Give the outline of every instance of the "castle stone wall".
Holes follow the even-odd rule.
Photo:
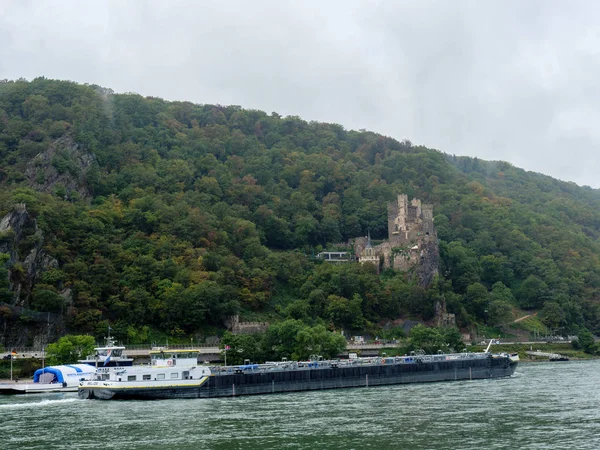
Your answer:
[[[433,205],[424,204],[418,199],[413,199],[409,202],[407,194],[399,194],[396,201],[387,204],[388,218],[388,240],[377,246],[369,248],[366,238],[357,238],[354,243],[356,255],[361,263],[370,262],[385,269],[390,268],[404,272],[414,271],[420,285],[427,286],[431,284],[438,272],[439,258],[439,252],[436,232],[433,221]]]

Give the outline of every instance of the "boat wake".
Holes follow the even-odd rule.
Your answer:
[[[70,398],[68,399],[45,399],[41,401],[35,401],[23,403],[0,404],[0,410],[11,409],[17,409],[36,408],[59,405],[67,403],[77,402],[82,401],[77,398]]]

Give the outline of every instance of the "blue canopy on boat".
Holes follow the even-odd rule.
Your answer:
[[[39,369],[35,371],[33,379],[34,383],[66,383],[67,386],[77,385],[80,379],[89,377],[95,373],[96,369],[95,367],[87,364],[75,364],[69,365],[50,366]],[[49,381],[44,374],[52,374],[53,376]],[[40,377],[45,378],[40,382]]]

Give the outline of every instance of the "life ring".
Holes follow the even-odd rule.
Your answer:
[[[168,360],[167,363],[168,366],[171,366],[172,365],[172,361],[170,360]]]

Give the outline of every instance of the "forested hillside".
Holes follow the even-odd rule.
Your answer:
[[[600,192],[519,169],[509,164],[454,156],[366,131],[349,131],[339,125],[315,122],[232,106],[202,105],[114,92],[98,87],[40,78],[30,81],[0,81],[0,219],[22,203],[39,229],[25,230],[17,252],[25,256],[37,243],[54,263],[46,267],[18,292],[13,288],[29,275],[19,260],[0,255],[4,267],[0,273],[0,315],[8,315],[11,306],[63,315],[68,331],[103,334],[108,320],[119,338],[133,344],[161,334],[181,339],[221,331],[225,317],[239,313],[242,319],[275,321],[287,318],[355,332],[377,332],[382,319],[412,318],[432,320],[435,302],[443,298],[460,327],[493,326],[509,321],[511,309],[537,310],[547,327],[575,333],[582,327],[600,333]],[[401,192],[433,204],[441,257],[440,277],[430,289],[422,289],[401,274],[387,271],[378,276],[373,266],[320,264],[310,257],[322,249],[370,233],[375,240],[387,237],[387,204]],[[11,233],[0,234],[0,244],[15,239]]]

